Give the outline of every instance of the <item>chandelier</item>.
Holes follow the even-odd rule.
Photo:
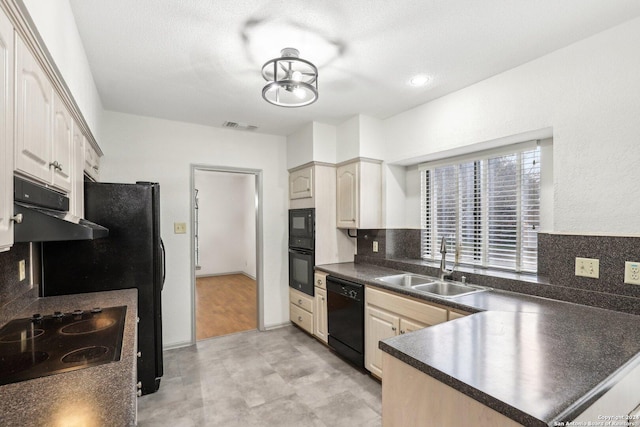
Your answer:
[[[268,102],[275,105],[283,107],[299,107],[311,104],[318,99],[317,81],[318,73],[317,67],[309,61],[299,58],[299,50],[292,48],[285,48],[281,50],[281,57],[273,59],[265,63],[262,68],[262,75],[267,82],[262,91],[263,98]]]

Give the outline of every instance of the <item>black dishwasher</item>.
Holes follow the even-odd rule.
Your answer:
[[[348,281],[328,275],[326,281],[327,293],[328,333],[328,344],[336,352],[359,368],[364,368],[364,285]]]

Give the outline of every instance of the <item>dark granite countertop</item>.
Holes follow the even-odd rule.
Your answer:
[[[556,422],[572,420],[614,385],[629,370],[640,364],[640,316],[504,291],[494,290],[448,299],[433,297],[408,288],[384,284],[374,279],[383,275],[396,274],[401,271],[364,264],[342,263],[316,266],[318,270],[334,275],[476,314],[379,342],[381,349],[406,363],[524,425],[552,425]]]
[[[88,426],[111,426],[118,427],[135,425],[136,403],[135,387],[136,379],[136,369],[137,289],[123,290],[41,298],[37,299],[17,313],[15,317],[28,317],[35,313],[51,313],[55,310],[66,311],[96,307],[127,306],[127,310],[120,361],[16,383],[0,386],[0,426],[11,426],[79,425]]]

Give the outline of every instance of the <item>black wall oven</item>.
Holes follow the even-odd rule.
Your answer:
[[[311,296],[314,296],[314,285],[313,278],[315,262],[315,256],[314,252],[315,244],[315,209],[293,209],[289,211],[289,286]]]

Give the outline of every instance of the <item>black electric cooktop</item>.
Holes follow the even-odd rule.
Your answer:
[[[126,310],[126,306],[103,308],[93,308],[89,310],[77,310],[67,313],[57,311],[49,315],[35,314],[30,318],[25,318],[12,320],[0,329],[0,385],[7,384],[90,367],[120,360]]]

